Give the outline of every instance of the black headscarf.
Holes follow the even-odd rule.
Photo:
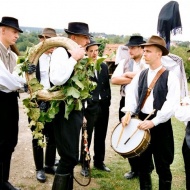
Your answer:
[[[157,27],[157,31],[160,37],[164,38],[166,42],[167,48],[169,51],[170,47],[170,33],[173,33],[173,35],[177,34],[182,32],[182,27],[180,15],[179,9],[179,5],[178,2],[174,1],[171,1],[164,5],[159,14]]]

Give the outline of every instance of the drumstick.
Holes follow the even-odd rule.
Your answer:
[[[122,126],[122,130],[121,130],[119,138],[117,144],[116,148],[117,148],[120,141],[123,133],[124,131],[124,126]],[[129,116],[129,112],[126,117],[127,117],[125,120],[125,121],[128,120]],[[127,124],[128,126],[128,123]]]
[[[137,128],[132,135],[128,138],[124,144],[126,144],[133,136],[138,130],[138,128]],[[155,109],[142,121],[145,121],[154,113],[156,109]]]

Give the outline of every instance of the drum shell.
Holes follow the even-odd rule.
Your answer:
[[[125,158],[130,158],[138,156],[144,152],[147,148],[150,143],[151,137],[150,132],[149,130],[143,131],[145,130],[137,130],[137,131],[126,144],[124,142],[132,135],[134,131],[136,131],[138,124],[142,121],[136,118],[131,118],[131,119],[130,123],[126,126],[124,130],[120,141],[118,145],[117,147],[117,145],[120,134],[122,130],[122,124],[120,123],[115,127],[112,133],[111,138],[111,146],[115,152]],[[128,149],[128,145],[132,147]],[[120,146],[122,146],[122,148],[117,148]],[[134,139],[137,138],[139,139]]]

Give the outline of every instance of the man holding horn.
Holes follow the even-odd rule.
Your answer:
[[[131,83],[126,92],[128,98],[125,99],[125,106],[122,111],[127,112],[122,119],[122,123],[123,127],[127,127],[127,125],[130,121],[132,113],[138,116],[142,121],[138,126],[138,130],[150,130],[151,138],[150,144],[146,150],[141,154],[139,159],[140,165],[139,171],[140,189],[143,190],[152,190],[150,167],[152,156],[154,160],[156,171],[159,177],[159,189],[166,190],[171,190],[172,175],[170,169],[170,165],[172,164],[174,157],[174,143],[172,127],[171,122],[171,118],[174,114],[176,107],[180,101],[180,86],[179,81],[176,75],[171,72],[167,70],[162,66],[161,57],[168,54],[169,52],[166,47],[164,39],[158,36],[151,36],[147,42],[141,45],[144,49],[144,57],[146,62],[149,66],[149,68],[142,71],[134,77]],[[152,116],[148,119],[144,119],[155,109],[156,110]]]

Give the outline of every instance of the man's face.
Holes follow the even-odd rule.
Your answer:
[[[49,54],[53,53],[53,52],[55,48],[55,47],[48,49],[45,53],[45,54]],[[39,41],[42,42],[46,39],[49,39],[51,37],[41,37],[40,36]]]
[[[141,58],[143,54],[143,49],[139,46],[128,46],[130,57],[135,60]]]
[[[11,27],[2,27],[2,31],[4,39],[5,44],[9,46],[12,45],[14,45],[19,37],[19,31]]]
[[[151,65],[161,58],[162,54],[162,52],[158,47],[154,46],[144,46],[144,55],[143,53],[145,61],[145,62],[150,65]]]
[[[80,46],[84,47],[88,44],[90,43],[90,39],[89,36],[81,35],[75,35],[74,41],[79,45],[82,45]]]
[[[89,47],[88,48],[86,52],[86,53],[88,57],[94,59],[92,60],[96,60],[99,52],[98,47],[98,45],[94,45]]]

